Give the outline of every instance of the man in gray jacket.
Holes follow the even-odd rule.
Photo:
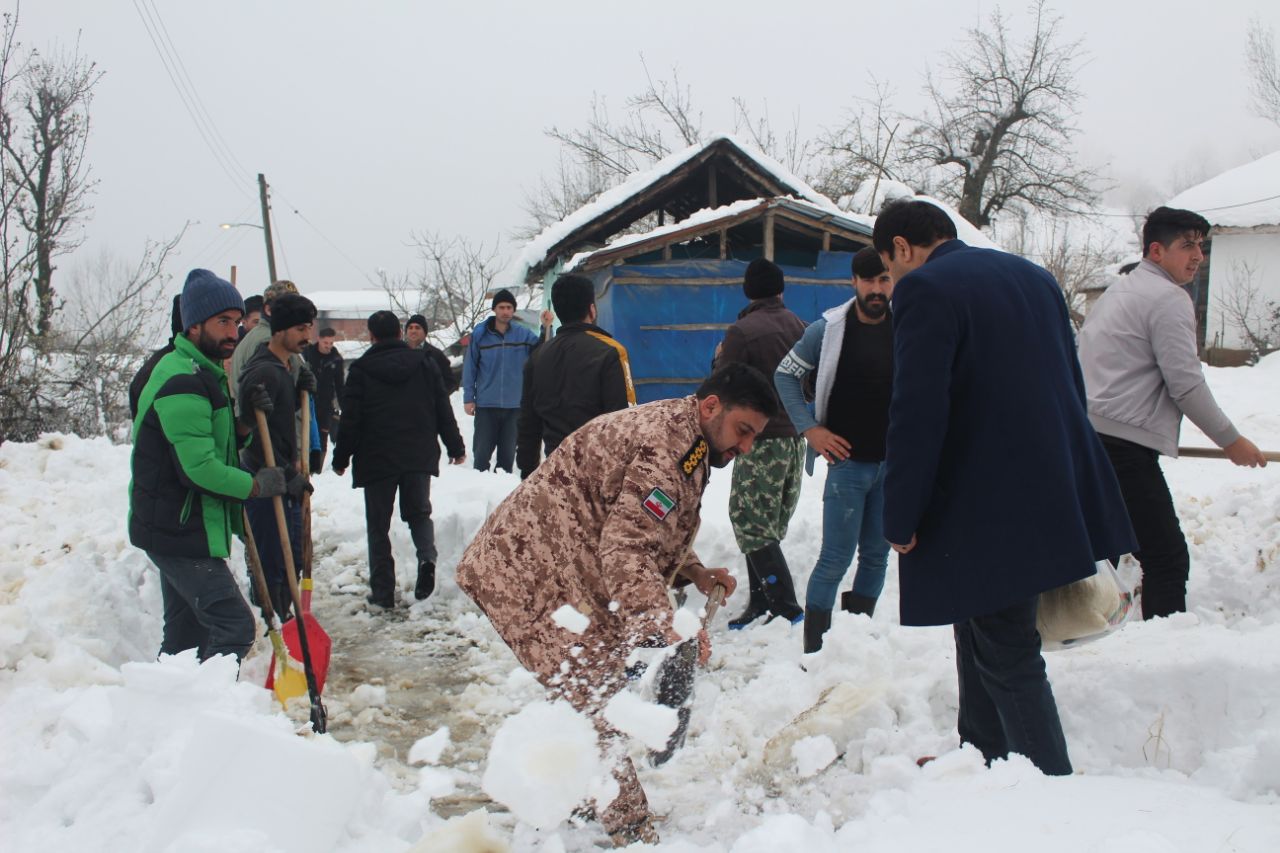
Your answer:
[[[1204,258],[1202,244],[1211,226],[1205,218],[1191,211],[1161,207],[1151,212],[1143,228],[1143,261],[1125,279],[1110,286],[1089,313],[1079,336],[1079,354],[1087,393],[1089,417],[1102,440],[1117,476],[1140,549],[1135,553],[1143,570],[1143,614],[1146,619],[1185,611],[1189,560],[1188,550],[1158,458],[1160,454],[1177,458],[1181,420],[1185,414],[1239,466],[1266,466],[1265,457],[1252,442],[1240,435],[1216,402],[1204,378],[1196,346],[1194,306],[1182,286],[1191,281]]]

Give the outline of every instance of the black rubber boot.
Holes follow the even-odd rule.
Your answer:
[[[427,561],[419,564],[414,594],[416,600],[424,600],[431,595],[435,587],[435,564]]]
[[[768,602],[759,576],[749,555],[747,559],[747,569],[749,581],[750,596],[745,610],[727,623],[730,630],[739,630],[743,629],[760,617],[769,612]]]
[[[832,618],[832,610],[813,607],[806,607],[804,611],[804,654],[811,654],[821,650],[823,646],[823,636],[830,627]]]
[[[877,599],[856,594],[852,590],[841,593],[841,605],[843,610],[850,613],[867,615],[869,617],[873,617]]]
[[[797,602],[792,578],[780,545],[776,542],[747,556],[749,563],[754,563],[764,588],[769,609],[772,614],[785,619],[794,625],[804,618],[804,611]]]

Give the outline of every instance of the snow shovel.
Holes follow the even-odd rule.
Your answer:
[[[663,750],[649,752],[650,765],[656,767],[665,764],[685,742],[691,715],[690,703],[692,698],[694,679],[699,649],[696,636],[680,642],[670,657],[665,660],[655,678],[657,703],[677,709],[678,722]],[[703,621],[704,629],[709,624],[722,603],[727,589],[722,585],[716,584],[708,600]]]
[[[313,669],[316,674],[318,690],[323,693],[331,656],[332,640],[315,619],[311,609],[313,583],[312,578],[311,495],[305,491],[302,498],[302,550],[301,605],[297,612],[302,614],[311,653]],[[297,661],[301,656],[301,648],[298,640],[299,620],[291,620],[283,625],[282,632],[286,646]],[[300,448],[309,446],[310,424],[310,406],[307,393],[302,391],[302,440]],[[301,452],[302,473],[309,477],[309,453]]]
[[[307,691],[306,675],[287,654],[283,640],[276,624],[276,615],[273,610],[258,551],[247,514],[242,511],[245,536],[246,553],[255,585],[256,592],[267,626],[268,637],[273,648],[273,655],[265,686],[273,691],[283,707],[289,699],[304,695]]]
[[[325,733],[327,729],[327,712],[322,703],[318,681],[313,664],[308,636],[311,632],[307,630],[298,632],[294,629],[300,650],[311,706],[310,722],[315,733]],[[272,498],[284,561],[286,578],[297,615],[293,622],[307,618],[302,612],[301,596],[294,563],[282,497],[277,495]],[[265,413],[256,409],[255,414],[265,464],[269,467],[275,467],[275,457]],[[289,628],[285,625],[286,635]]]
[[[1191,447],[1178,447],[1178,453],[1180,457],[1224,459],[1228,458],[1224,450],[1217,448]],[[1269,462],[1280,462],[1280,451],[1261,451],[1264,458]]]

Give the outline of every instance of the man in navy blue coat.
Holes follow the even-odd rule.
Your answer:
[[[1115,476],[1087,416],[1085,393],[1064,298],[1054,278],[1045,270],[1012,254],[970,247],[956,239],[955,225],[940,207],[924,201],[904,201],[888,206],[877,219],[872,240],[894,280],[895,369],[886,454],[884,533],[899,555],[902,625],[953,625],[957,649],[960,738],[980,749],[988,762],[1017,751],[1047,774],[1064,775],[1072,771],[1036,628],[1038,594],[1094,574],[1096,561],[1134,550],[1135,542]]]

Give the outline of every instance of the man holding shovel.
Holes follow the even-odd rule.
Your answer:
[[[316,385],[314,373],[304,365],[296,382],[290,372],[290,356],[299,355],[309,342],[316,310],[311,300],[297,294],[286,294],[274,300],[269,317],[271,336],[267,345],[259,348],[246,364],[240,378],[240,419],[246,428],[252,428],[257,409],[266,414],[276,464],[282,467],[287,477],[285,511],[295,567],[302,565],[301,495],[312,487],[301,471],[296,416],[303,390],[313,395]],[[272,501],[265,498],[246,501],[245,509],[257,543],[273,608],[283,621],[287,621],[291,606],[283,552],[280,545]],[[255,431],[251,443],[242,454],[242,464],[250,473],[259,471],[265,464],[261,437]]]
[[[1137,556],[1143,573],[1142,611],[1144,620],[1186,611],[1186,586],[1189,575],[1189,552],[1159,460],[1161,454],[1178,457],[1178,437],[1183,416],[1187,416],[1239,466],[1266,466],[1265,456],[1250,440],[1242,436],[1216,402],[1203,375],[1196,342],[1196,321],[1193,303],[1183,286],[1192,280],[1204,259],[1203,244],[1211,224],[1193,211],[1161,207],[1151,212],[1143,227],[1143,261],[1124,280],[1109,287],[1091,311],[1079,335],[1079,354],[1088,400],[1089,417],[1114,468],[1138,542]]]
[[[252,475],[238,467],[237,437],[249,434],[235,424],[226,376],[220,364],[235,349],[244,304],[234,286],[207,270],[195,269],[188,276],[179,302],[183,332],[174,336],[173,351],[161,358],[142,390],[133,429],[129,530],[131,544],[145,551],[160,572],[164,619],[161,654],[173,654],[196,647],[201,661],[216,654],[232,654],[241,659],[255,639],[254,620],[227,565],[232,536],[242,533],[241,500],[284,494],[286,477],[281,468],[262,468]]]
[[[712,466],[720,467],[751,449],[756,436],[779,409],[770,381],[753,368],[736,362],[714,372],[691,397],[660,401],[599,416],[572,433],[490,516],[457,565],[457,584],[478,603],[518,659],[549,691],[590,717],[600,733],[602,747],[615,758],[613,772],[620,791],[613,803],[599,803],[599,820],[618,842],[656,839],[647,802],[633,767],[601,713],[610,698],[626,685],[626,658],[637,647],[664,647],[679,641],[666,588],[679,577],[709,595],[718,583],[731,593],[735,584],[726,569],[705,569],[691,548],[699,526],[700,502]],[[591,620],[580,634],[561,626],[554,614],[567,604]],[[704,662],[711,650],[703,631],[699,652]]]

